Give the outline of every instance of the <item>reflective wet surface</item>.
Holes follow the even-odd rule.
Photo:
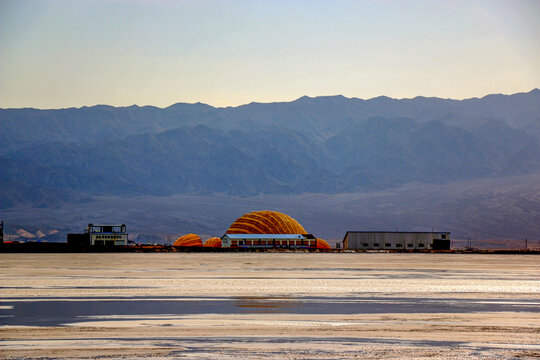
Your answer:
[[[57,300],[38,298],[31,301],[11,301],[7,299],[0,302],[0,322],[4,325],[45,326],[59,326],[81,322],[99,316],[104,320],[108,316],[131,315],[130,320],[137,319],[137,314],[142,319],[148,319],[155,315],[162,319],[164,314],[172,317],[181,315],[208,314],[280,313],[301,314],[371,314],[400,313],[458,313],[481,312],[540,312],[540,300],[522,299],[518,300],[508,299],[478,299],[474,300],[454,298],[444,299],[414,298],[380,297],[336,299],[328,298],[292,298],[252,297],[196,299],[169,299],[164,298],[101,299],[97,300],[83,299]]]
[[[251,254],[0,254],[0,329],[3,340],[0,345],[4,357],[94,358],[106,356],[112,358],[174,358],[178,357],[223,359],[283,357],[300,358],[418,358],[533,358],[540,355],[540,262],[537,256],[502,255],[412,254],[354,254],[255,253]]]

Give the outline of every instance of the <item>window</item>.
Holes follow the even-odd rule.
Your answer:
[[[374,243],[373,245],[374,247],[378,247],[380,245],[378,243]]]
[[[420,248],[424,248],[424,244],[423,243],[419,243],[421,244],[418,244],[419,249]]]
[[[407,244],[407,248],[412,248],[413,246],[413,244]]]
[[[396,245],[397,248],[401,248],[402,246],[402,244],[398,243]]]
[[[446,239],[446,234],[442,234],[441,237],[442,239]]]
[[[367,243],[363,243],[363,247],[367,247],[370,245]]]
[[[385,247],[391,247],[391,244],[389,243],[385,243]]]

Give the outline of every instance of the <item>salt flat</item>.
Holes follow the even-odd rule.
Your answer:
[[[161,254],[0,254],[0,323],[2,356],[7,358],[42,357],[81,359],[103,356],[115,358],[305,358],[501,358],[534,358],[540,356],[540,257],[532,255],[494,255],[343,253],[240,253],[236,254],[202,253],[165,253]]]

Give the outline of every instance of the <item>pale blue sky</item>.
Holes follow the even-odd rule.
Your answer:
[[[540,0],[440,1],[253,1],[67,0],[57,1],[35,0],[0,0],[0,107],[28,107],[51,108],[100,104],[167,106],[176,102],[203,102],[218,106],[236,105],[251,102],[289,101],[304,95],[314,96],[340,94],[350,97],[368,98],[383,95],[399,98],[421,95],[461,99],[495,93],[511,93],[527,91],[540,86]]]

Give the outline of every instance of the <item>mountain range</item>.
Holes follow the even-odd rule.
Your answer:
[[[540,119],[540,89],[509,96],[497,95],[461,101],[425,98],[397,100],[381,97],[369,100],[351,99],[340,96],[312,98],[304,97],[289,103],[251,104],[234,108],[215,108],[202,104],[176,104],[164,109],[134,106],[123,108],[100,106],[58,110],[4,109],[0,111],[2,152],[0,163],[3,169],[1,179],[4,189],[13,189],[12,193],[27,193],[37,198],[36,189],[44,188],[49,195],[59,191],[64,193],[133,195],[138,194],[219,194],[242,195],[304,193],[333,193],[378,190],[413,182],[436,183],[533,173],[540,171],[540,134],[536,132]],[[18,200],[3,202],[3,207],[14,205],[26,197],[18,195]]]

